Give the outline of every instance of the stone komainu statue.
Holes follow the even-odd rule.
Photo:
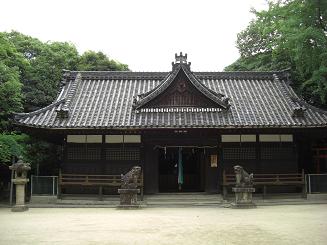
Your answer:
[[[135,189],[137,188],[137,184],[139,177],[140,179],[141,171],[141,167],[137,166],[134,166],[129,172],[124,175],[122,173],[121,178],[121,188],[124,189]]]
[[[27,171],[31,170],[30,164],[28,163],[24,163],[20,158],[18,161],[8,168],[15,171],[16,174],[15,175],[16,178],[26,178],[27,176]]]
[[[252,187],[253,185],[253,172],[252,174],[248,174],[243,168],[242,166],[236,165],[235,167],[234,165],[234,170],[236,177],[236,187]]]

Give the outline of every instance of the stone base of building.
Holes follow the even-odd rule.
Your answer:
[[[313,201],[320,200],[327,200],[327,193],[318,193],[316,194],[307,194],[307,199],[310,200],[315,200]]]
[[[140,189],[118,189],[118,193],[120,194],[120,204],[118,207],[118,208],[123,209],[133,209],[138,208],[140,207],[139,203],[138,205],[137,194],[140,193]]]
[[[28,206],[24,205],[14,205],[16,206],[12,207],[11,211],[14,212],[23,212],[28,210],[29,209]]]
[[[30,203],[35,204],[56,204],[56,203],[58,199],[58,197],[53,195],[49,196],[51,195],[32,195],[30,201]]]
[[[257,204],[251,203],[231,203],[231,207],[230,205],[231,208],[240,209],[249,209],[258,207],[255,205]]]
[[[252,198],[252,193],[255,192],[255,188],[249,187],[234,187],[236,188],[232,188],[232,189],[235,194],[235,202],[231,204],[231,207],[234,208],[241,208],[245,209],[250,208],[254,208],[257,206],[253,203]]]
[[[118,204],[117,209],[122,209],[126,210],[133,209],[140,209],[141,207],[141,205],[137,205],[139,204],[135,205],[119,205]]]

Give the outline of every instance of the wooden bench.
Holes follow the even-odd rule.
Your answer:
[[[60,198],[62,191],[61,192],[62,187],[69,186],[90,186],[99,187],[99,198],[102,199],[103,192],[103,188],[106,187],[117,187],[117,190],[121,185],[121,175],[95,175],[73,174],[66,174],[68,173],[63,174],[60,170],[59,175],[58,185],[59,187],[58,194],[59,198]],[[138,187],[140,188],[141,192],[141,200],[143,200],[144,192],[144,188],[143,173],[141,173],[141,175],[139,179],[138,180]]]
[[[294,173],[272,174],[253,174],[253,185],[254,187],[258,187],[262,186],[263,188],[263,197],[265,197],[267,192],[267,186],[298,186],[302,187],[302,193],[305,198],[306,192],[306,187],[304,169],[303,171],[303,168],[301,173]],[[235,174],[226,174],[225,169],[223,172],[223,195],[225,199],[227,195],[227,188],[230,186],[235,186],[236,178],[235,179]]]

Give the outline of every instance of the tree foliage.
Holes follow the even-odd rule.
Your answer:
[[[23,111],[28,112],[45,106],[49,104],[56,98],[62,77],[62,69],[75,70],[79,69],[84,70],[128,70],[128,66],[110,59],[103,52],[88,51],[80,55],[73,44],[66,42],[43,42],[37,39],[15,31],[10,32],[0,32],[0,163],[10,164],[12,157],[23,156],[24,160],[29,161],[34,167],[38,164],[49,164],[54,166],[57,161],[57,150],[55,145],[23,134],[15,133],[10,126],[10,115],[14,112],[19,112]]]
[[[27,65],[22,55],[18,53],[14,45],[0,32],[0,132],[8,129],[8,116],[13,112],[17,112],[21,111],[22,107],[22,102],[21,89],[22,85],[20,81],[21,74]]]
[[[26,111],[31,111],[45,106],[51,103],[55,98],[59,89],[63,69],[72,70],[128,70],[128,66],[115,61],[108,58],[104,53],[100,52],[88,51],[81,55],[80,56],[76,48],[72,43],[64,42],[42,42],[37,39],[15,31],[3,34],[14,46],[19,54],[23,56],[28,65],[24,70],[21,77],[21,81],[23,85],[23,93],[25,100],[24,107]]]
[[[54,99],[58,92],[59,84],[62,74],[62,69],[68,69],[75,70],[77,67],[79,56],[75,46],[66,42],[50,42],[44,43],[37,39],[17,32],[11,32],[6,34],[7,36],[14,45],[19,53],[24,56],[29,65],[22,77],[23,89],[25,100],[25,105],[24,103],[25,110],[30,111],[50,104]]]
[[[25,156],[25,151],[24,146],[27,146],[24,143],[28,136],[23,134],[24,135],[8,134],[0,134],[0,163],[10,164],[12,160],[12,156],[17,158],[21,156]]]
[[[36,166],[42,166],[40,173],[45,175],[49,175],[56,174],[51,171],[57,169],[58,165],[58,146],[50,142],[45,141],[38,138],[33,137],[29,136],[24,139],[23,146],[24,154],[23,156],[25,161],[31,163],[32,171],[38,167]]]
[[[279,70],[291,67],[296,87],[308,101],[317,105],[327,106],[327,83],[326,85],[327,72],[327,1],[319,0],[282,0],[269,2],[269,8],[265,11],[259,11],[251,10],[255,15],[255,19],[251,22],[245,30],[238,34],[237,39],[237,48],[242,56],[235,62],[224,69],[226,70]]]
[[[62,75],[62,69],[75,70],[77,66],[78,58],[78,53],[75,47],[68,43],[53,42],[45,44],[39,56],[31,60],[31,68],[25,78],[24,83],[24,93],[26,97],[26,109],[31,110],[36,108],[43,107],[51,103],[57,95]]]
[[[91,71],[89,70],[102,71],[107,71],[105,70],[114,71],[121,71],[128,70],[128,66],[115,61],[110,59],[103,53],[101,52],[87,51],[83,53],[83,54],[80,58],[80,60],[78,66],[78,70]]]
[[[51,143],[29,136],[25,134],[11,133],[4,133],[0,134],[0,163],[2,164],[11,165],[13,158],[17,159],[21,157],[25,162],[31,163],[32,171],[38,166],[47,166],[47,170],[42,170],[43,173],[48,174],[54,174],[50,171],[55,168],[58,161],[57,146]]]

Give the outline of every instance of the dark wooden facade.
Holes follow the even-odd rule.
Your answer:
[[[141,143],[112,144],[104,143],[65,143],[63,147],[65,151],[61,168],[63,173],[88,174],[119,174],[127,172],[133,166],[138,165],[142,167],[144,175],[144,188],[146,194],[162,192],[179,192],[177,182],[177,151],[180,146],[183,152],[184,176],[185,181],[181,191],[188,192],[204,191],[210,193],[222,193],[222,175],[223,171],[231,173],[233,165],[242,165],[247,171],[255,173],[269,173],[273,174],[296,173],[304,169],[306,173],[315,172],[311,150],[311,145],[317,138],[292,131],[293,142],[259,142],[259,135],[263,132],[247,132],[240,135],[256,135],[256,142],[221,142],[221,135],[227,135],[223,131],[194,129],[181,129],[179,130],[153,130],[141,132]],[[76,188],[68,189],[68,193],[80,193],[82,189],[82,193],[98,193],[96,188]],[[217,155],[217,166],[211,166],[211,155]],[[273,135],[281,132],[277,130],[263,131]],[[280,188],[277,190],[284,191],[295,190],[295,188]],[[112,189],[109,189],[104,194],[112,193]],[[228,133],[234,135],[238,132],[234,131]],[[111,130],[110,134],[117,134]]]

